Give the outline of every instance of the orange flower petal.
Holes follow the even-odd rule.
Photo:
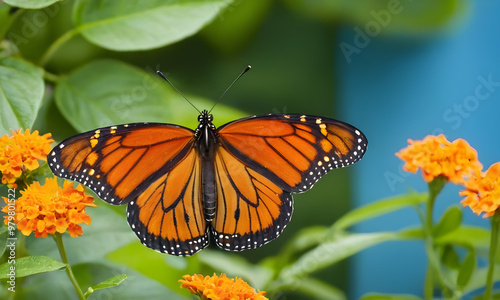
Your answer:
[[[31,219],[37,218],[39,214],[39,211],[37,207],[28,207],[27,211],[26,212],[26,218]]]
[[[56,231],[60,233],[64,233],[68,227],[68,224],[65,219],[61,218],[57,220],[55,224],[56,228]]]
[[[83,234],[83,230],[82,230],[81,226],[77,225],[73,223],[70,223],[68,227],[68,233],[69,233],[71,237],[77,237],[82,235]]]

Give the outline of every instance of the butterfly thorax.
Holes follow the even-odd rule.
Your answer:
[[[200,155],[203,160],[209,159],[213,159],[213,153],[217,144],[216,127],[212,124],[213,116],[204,110],[198,117],[199,124],[195,132],[196,143],[196,147],[198,148]]]
[[[214,219],[216,206],[216,195],[217,195],[215,183],[214,156],[215,151],[218,144],[218,140],[215,126],[212,124],[213,116],[205,110],[199,115],[198,120],[200,123],[195,132],[196,144],[202,163],[202,169],[201,173],[202,179],[202,200],[204,211],[205,220],[209,222]]]

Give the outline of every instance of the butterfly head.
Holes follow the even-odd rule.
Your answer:
[[[211,124],[211,123],[213,120],[213,115],[208,112],[207,110],[203,110],[199,116],[198,117],[198,122],[200,122],[200,124],[206,125]]]

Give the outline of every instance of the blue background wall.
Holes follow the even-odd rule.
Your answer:
[[[427,186],[420,175],[410,175],[401,171],[402,162],[393,154],[407,145],[406,139],[421,139],[429,134],[444,133],[449,140],[464,138],[478,151],[480,160],[486,169],[493,163],[500,161],[500,60],[500,3],[491,1],[475,1],[463,22],[427,38],[409,38],[378,36],[372,38],[369,44],[358,53],[350,56],[350,64],[341,50],[336,52],[336,65],[335,70],[340,88],[339,95],[345,117],[365,132],[369,140],[369,149],[363,161],[355,166],[355,177],[360,187],[353,191],[356,201],[355,206],[360,206],[384,197],[406,192],[410,188],[425,192]],[[423,281],[425,277],[426,261],[423,244],[419,242],[390,242],[364,251],[353,259],[350,284],[351,298],[355,299],[368,292],[412,293],[422,294]],[[420,223],[414,210],[408,209],[363,223],[356,227],[357,232],[368,232],[399,229]],[[449,183],[437,202],[435,216],[439,216],[447,206],[459,203],[458,192],[460,188]],[[352,26],[343,26],[337,43],[346,42],[352,44],[356,34]],[[464,208],[465,223],[489,226],[489,222],[472,214],[469,208]],[[489,79],[496,83],[488,87],[482,82]]]

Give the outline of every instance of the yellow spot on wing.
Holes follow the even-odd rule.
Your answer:
[[[98,154],[94,152],[93,152],[91,153],[87,156],[86,162],[91,166],[94,165],[98,158]]]
[[[98,140],[95,138],[91,138],[90,140],[90,144],[93,149],[98,143]]]
[[[321,133],[325,136],[327,136],[328,132],[326,129],[326,125],[322,123],[319,124],[319,125]]]
[[[318,161],[318,166],[322,166],[323,162],[322,164],[322,161]]]
[[[88,173],[90,176],[94,175],[95,171],[94,169],[90,169]]]

